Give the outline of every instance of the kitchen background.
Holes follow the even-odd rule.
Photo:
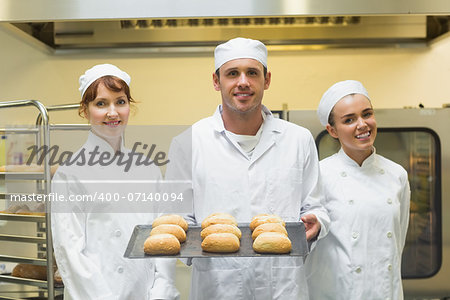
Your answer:
[[[75,49],[64,51],[53,51],[4,20],[2,12],[6,7],[0,2],[0,101],[31,99],[39,100],[46,106],[79,102],[78,78],[87,69],[98,63],[112,63],[129,73],[132,79],[131,86],[132,96],[138,102],[135,115],[130,119],[130,124],[141,125],[188,125],[212,114],[221,100],[220,94],[213,89],[212,80],[214,62],[213,45],[209,44],[199,50],[183,48],[167,51],[163,47],[150,51],[140,47],[131,50],[99,49]],[[272,76],[271,86],[265,93],[263,103],[273,110],[315,110],[324,91],[335,82],[347,79],[359,80],[367,87],[375,109],[412,107],[439,108],[450,104],[450,33],[443,33],[438,37],[419,43],[394,43],[387,46],[374,44],[363,47],[336,47],[318,46],[304,47],[296,45],[270,45],[268,63]],[[2,110],[0,116],[2,126],[32,123],[36,120],[36,108],[25,108],[18,110]],[[75,110],[50,113],[50,123],[86,123]],[[188,299],[190,269],[179,263],[177,270],[177,285],[182,293],[182,299]],[[426,281],[421,284],[414,280],[406,287],[427,290],[432,289]],[[228,37],[240,36],[256,38],[244,30],[233,30],[236,34]],[[49,10],[40,9],[44,19],[49,20]],[[446,2],[433,0],[428,5]],[[444,257],[443,266],[448,265],[448,258]],[[444,232],[445,245],[449,234]],[[32,250],[16,255],[28,255]],[[443,285],[443,275],[437,279]],[[388,1],[380,1],[377,5],[381,6]],[[424,26],[422,36],[427,34]],[[421,1],[412,1],[415,5]],[[99,11],[91,9],[100,15]],[[39,1],[48,4],[45,0]]]
[[[0,100],[36,99],[47,105],[52,105],[78,102],[80,98],[78,90],[78,78],[85,70],[98,63],[112,63],[127,71],[132,77],[132,95],[139,103],[137,112],[131,120],[131,124],[191,124],[201,118],[211,115],[220,101],[220,94],[213,89],[212,80],[214,62],[213,53],[186,53],[161,54],[147,53],[111,53],[107,51],[76,52],[54,55],[41,50],[17,33],[17,29],[8,24],[3,24],[0,28],[0,43],[1,47],[0,64]],[[431,42],[428,47],[398,48],[372,48],[289,51],[269,50],[268,66],[272,74],[272,82],[270,88],[266,91],[263,103],[273,110],[281,110],[285,103],[290,110],[305,109],[315,109],[324,91],[334,82],[346,79],[360,80],[369,91],[375,108],[388,108],[417,107],[420,103],[427,107],[440,107],[450,101],[450,35],[446,34]],[[18,119],[14,115],[2,116],[2,119],[10,116],[12,124]],[[71,116],[76,113],[64,113],[64,120]],[[54,118],[58,118],[61,114],[55,114]],[[76,116],[75,121],[81,120]]]

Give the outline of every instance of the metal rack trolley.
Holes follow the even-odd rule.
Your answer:
[[[47,290],[47,298],[51,300],[55,299],[57,289],[62,291],[62,288],[55,288],[54,281],[54,270],[53,247],[51,229],[51,203],[46,200],[45,207],[45,215],[41,216],[33,215],[10,214],[0,213],[0,220],[23,222],[35,222],[37,225],[37,236],[24,236],[18,235],[0,234],[0,241],[9,241],[27,243],[36,243],[41,251],[46,254],[46,258],[35,258],[4,255],[0,252],[0,261],[31,264],[43,266],[47,268],[47,281],[15,277],[7,275],[0,275],[0,282],[5,282],[23,285],[34,286],[39,288],[38,292],[40,296],[44,295]],[[89,129],[89,126],[73,124],[61,125],[50,125],[48,112],[54,110],[66,110],[79,108],[79,104],[72,104],[46,107],[37,100],[19,100],[15,101],[0,102],[0,108],[13,108],[29,106],[33,106],[38,109],[39,113],[36,122],[36,128],[24,128],[0,129],[0,131],[18,134],[24,133],[29,134],[35,134],[37,146],[45,145],[50,146],[50,130],[70,130]],[[51,174],[48,155],[44,156],[44,168],[43,172],[35,173],[0,173],[0,180],[29,180],[36,181],[39,187],[39,192],[44,194],[50,191],[51,185]],[[5,299],[21,299],[0,296],[0,300]],[[9,195],[3,192],[0,199],[4,199]]]

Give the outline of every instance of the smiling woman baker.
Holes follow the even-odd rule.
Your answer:
[[[306,260],[310,299],[403,299],[401,275],[401,258],[406,236],[409,217],[410,191],[407,173],[401,166],[377,154],[373,145],[377,134],[377,126],[372,106],[367,91],[359,81],[347,80],[335,84],[324,93],[317,111],[320,121],[324,125],[331,136],[339,140],[341,147],[339,152],[321,161],[320,168],[325,198],[325,206],[330,214],[331,224],[328,236],[318,241],[315,250]]]
[[[123,146],[123,133],[129,119],[131,97],[129,88],[130,76],[111,64],[101,64],[89,69],[79,79],[82,98],[80,105],[80,114],[88,119],[91,127],[87,141],[73,157],[80,158],[78,162],[59,167],[52,180],[52,192],[65,196],[65,203],[53,203],[52,208],[52,229],[55,258],[65,286],[63,299],[130,299],[177,299],[179,295],[173,284],[175,260],[148,259],[144,260],[130,260],[122,257],[135,224],[151,224],[154,214],[143,209],[142,213],[134,213],[121,206],[119,202],[107,203],[83,203],[71,202],[71,198],[93,195],[118,195],[121,200],[129,192],[143,191],[143,185],[135,186],[136,180],[156,181],[161,178],[159,167],[134,164],[128,169],[113,160],[107,165],[91,164],[78,153],[99,153],[112,157],[122,154],[126,156],[131,152]]]

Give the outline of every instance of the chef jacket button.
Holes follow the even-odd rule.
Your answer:
[[[119,273],[123,273],[124,272],[124,268],[121,266],[120,265],[117,269],[118,274]]]
[[[116,230],[114,233],[114,234],[116,237],[120,237],[121,235],[121,231],[120,230]]]
[[[357,239],[359,235],[359,233],[357,232],[353,232],[352,235],[353,239]]]
[[[357,274],[361,273],[362,270],[361,267],[357,267],[355,271],[357,272],[355,273],[359,273]]]
[[[388,231],[390,232],[387,232],[387,236],[388,238],[392,238],[392,232]]]
[[[387,201],[388,204],[392,204],[393,202],[391,198],[388,198]]]
[[[342,172],[339,174],[343,177],[346,177],[347,176],[346,172]]]
[[[384,174],[385,173],[384,169],[380,169],[379,172],[380,174]]]
[[[392,269],[392,265],[390,263],[388,266],[388,270],[391,271]]]
[[[349,205],[353,205],[354,204],[354,200],[352,199],[351,199],[348,201]]]

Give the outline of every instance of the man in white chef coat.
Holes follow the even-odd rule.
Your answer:
[[[166,179],[187,179],[193,182],[185,193],[185,197],[193,197],[192,221],[199,224],[211,213],[224,212],[233,215],[239,223],[249,222],[253,216],[263,213],[277,214],[287,222],[305,222],[308,240],[319,239],[326,235],[330,221],[326,211],[321,204],[318,191],[319,181],[319,171],[317,154],[313,138],[308,130],[299,126],[273,117],[272,113],[262,103],[263,93],[270,87],[271,73],[267,71],[267,48],[260,41],[242,38],[235,38],[215,48],[215,71],[213,75],[214,88],[222,94],[222,104],[218,106],[213,116],[200,120],[193,125],[189,134],[182,135],[173,140],[169,154],[171,161],[167,167]],[[192,259],[192,278],[190,300],[230,299],[235,300],[308,299],[308,294],[302,259],[284,256],[265,258],[251,258],[223,257]]]

